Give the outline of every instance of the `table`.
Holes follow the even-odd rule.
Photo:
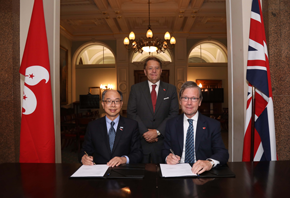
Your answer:
[[[160,177],[159,165],[153,164],[146,164],[144,179],[107,179],[99,178],[73,179],[69,178],[80,166],[80,164],[30,164],[10,163],[0,164],[0,197],[58,197],[63,198],[68,197],[70,198],[79,197],[140,197],[152,198],[159,197],[163,198],[172,197],[182,198],[183,197],[200,197],[198,198],[209,197],[237,198],[260,197],[288,197],[290,193],[290,161],[280,161],[278,162],[261,162],[259,163],[229,162],[228,165],[232,171],[236,174],[236,178],[210,178],[206,179],[190,178],[164,178]]]
[[[159,192],[158,197],[192,197],[207,198],[211,197],[232,198],[239,198],[262,197],[260,198],[288,197],[290,193],[290,161],[281,161],[277,162],[268,162],[252,163],[238,162],[228,163],[228,165],[232,171],[236,174],[236,178],[223,178],[201,179],[168,179],[158,178],[158,184]]]

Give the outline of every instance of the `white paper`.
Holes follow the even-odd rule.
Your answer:
[[[106,165],[83,165],[70,177],[103,177],[108,168],[108,166]]]
[[[191,171],[191,167],[190,164],[186,163],[184,163],[182,164],[171,165],[167,164],[160,164],[161,172],[163,177],[175,177],[192,176],[197,176]]]

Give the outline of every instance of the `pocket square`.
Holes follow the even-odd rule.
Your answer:
[[[170,97],[166,97],[166,98],[163,99],[165,100],[170,99],[168,98]]]

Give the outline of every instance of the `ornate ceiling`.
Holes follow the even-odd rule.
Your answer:
[[[134,31],[137,37],[144,36],[147,30],[149,22],[148,17],[148,0],[61,0],[61,33],[72,40],[97,39],[110,39],[123,38],[129,35],[130,31]],[[154,35],[163,36],[166,31],[169,31],[172,35],[176,37],[180,36],[188,38],[226,38],[226,7],[225,0],[150,0],[151,11],[150,18],[151,27]]]

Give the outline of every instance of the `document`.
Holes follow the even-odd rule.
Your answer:
[[[106,165],[83,165],[70,177],[103,177],[106,172],[108,168],[108,166]]]
[[[162,177],[176,177],[193,176],[198,176],[192,172],[190,164],[186,163],[182,164],[171,165],[167,164],[160,164],[161,171],[162,175]]]

